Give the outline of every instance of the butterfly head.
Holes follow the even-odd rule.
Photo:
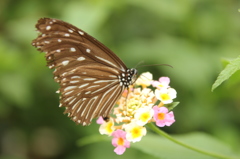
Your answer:
[[[128,72],[130,77],[131,77],[131,81],[129,82],[131,86],[134,82],[135,84],[135,82],[137,78],[137,70],[134,68],[130,68],[132,69],[128,69],[127,72]]]

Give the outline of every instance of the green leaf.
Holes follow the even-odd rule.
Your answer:
[[[212,157],[186,148],[171,141],[163,137],[153,134],[148,133],[146,136],[144,136],[140,142],[131,144],[131,146],[144,152],[152,155],[161,159],[173,159],[177,158],[192,159],[190,158],[199,159],[215,159],[216,157]],[[173,136],[175,139],[185,143],[189,145],[207,152],[209,152],[218,156],[220,156],[216,158],[226,158],[233,159],[238,158],[233,153],[230,148],[226,145],[206,134],[196,132],[198,133],[193,133],[182,135],[177,135]]]
[[[234,73],[240,69],[240,56],[238,56],[238,57],[230,62],[225,68],[226,69],[223,69],[217,78],[217,79],[214,83],[212,87],[212,91],[216,88],[223,82],[231,77]]]
[[[164,107],[167,107],[169,111],[175,108],[180,102],[172,102],[174,103],[166,104],[165,103]]]

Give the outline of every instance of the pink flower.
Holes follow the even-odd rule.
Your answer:
[[[119,155],[121,155],[125,152],[126,148],[129,148],[130,147],[130,143],[127,139],[126,141],[126,132],[122,130],[118,129],[112,133],[112,135],[114,138],[112,140],[112,145],[117,148],[114,149],[114,152]]]
[[[165,125],[168,126],[172,125],[175,121],[173,112],[171,111],[172,112],[168,112],[168,109],[165,107],[161,107],[155,106],[153,107],[154,113],[154,120],[156,121],[156,125],[160,127],[164,127]]]
[[[161,77],[160,76],[159,81],[153,81],[152,84],[153,87],[157,87],[158,89],[167,88],[169,87],[170,79],[171,78],[165,77]]]
[[[96,123],[101,125],[101,124],[105,123],[105,122],[102,116],[101,116],[97,119]]]

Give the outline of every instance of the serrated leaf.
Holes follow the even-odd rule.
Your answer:
[[[214,83],[212,87],[212,91],[216,88],[223,82],[231,77],[234,73],[240,69],[240,56],[238,56],[238,57],[230,62],[225,68],[226,69],[223,69],[217,78],[217,79]]]

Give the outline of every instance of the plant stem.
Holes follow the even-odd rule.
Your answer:
[[[148,126],[155,132],[160,135],[161,135],[177,144],[182,146],[184,147],[200,153],[210,156],[219,158],[224,159],[231,159],[231,157],[225,156],[210,152],[198,149],[199,148],[193,147],[177,140],[172,137],[157,127],[152,123],[149,123]]]

